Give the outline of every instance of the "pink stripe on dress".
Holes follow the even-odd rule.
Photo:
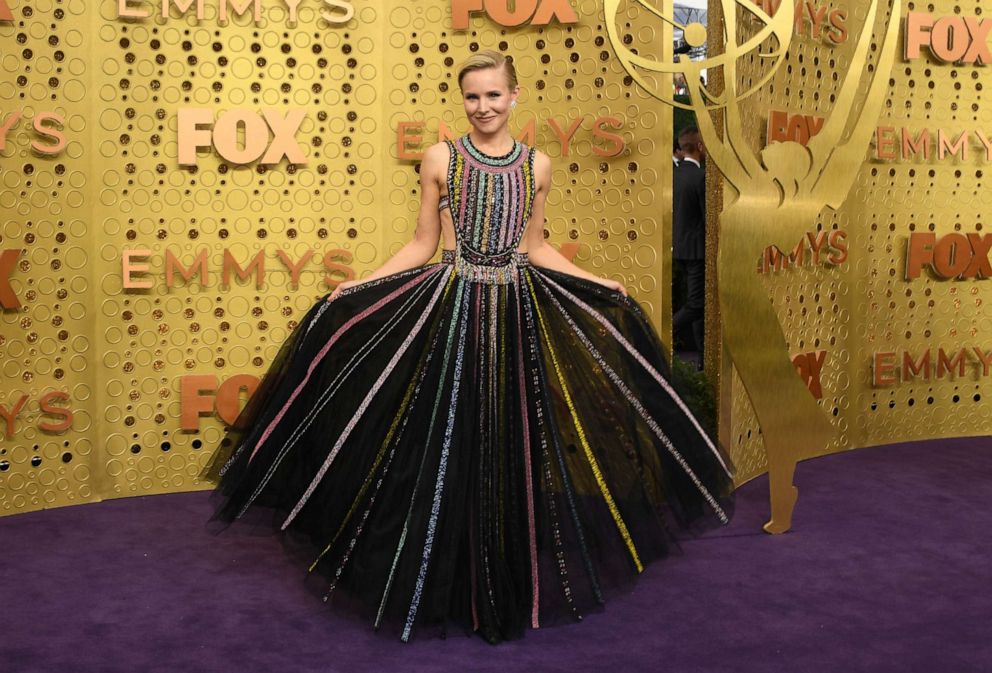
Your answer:
[[[302,509],[314,492],[350,435],[385,382],[423,327],[448,285],[443,282],[438,284],[428,305],[420,316],[368,392],[335,442],[330,452],[308,487],[281,526],[282,530],[286,529]],[[445,273],[450,275],[454,271],[449,267],[442,267]]]
[[[313,372],[325,356],[333,344],[347,331],[356,324],[377,311],[413,286],[417,284],[430,275],[446,267],[433,268],[417,276],[348,320],[345,324],[340,327],[322,348],[308,367],[306,375],[293,391],[288,399],[266,428],[253,450],[249,460],[250,462],[284,416],[290,406],[310,379]]]

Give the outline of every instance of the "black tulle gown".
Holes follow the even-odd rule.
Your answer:
[[[637,302],[603,286],[532,265],[517,250],[534,198],[533,150],[518,142],[507,156],[492,157],[477,151],[466,136],[452,143],[444,208],[451,208],[458,245],[435,263],[349,288],[332,302],[320,301],[303,317],[230,432],[208,472],[219,481],[219,520],[269,515],[310,553],[312,578],[319,578],[326,598],[406,638],[459,625],[493,642],[521,635],[523,629],[578,618],[667,552],[678,530],[693,532],[728,520],[731,506],[729,464],[672,386],[660,342]]]

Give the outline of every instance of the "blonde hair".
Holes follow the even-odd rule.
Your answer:
[[[492,50],[484,50],[472,55],[463,62],[458,72],[458,81],[460,89],[464,76],[470,72],[493,68],[497,69],[502,68],[507,80],[508,85],[511,90],[518,85],[516,72],[512,60],[500,52]]]

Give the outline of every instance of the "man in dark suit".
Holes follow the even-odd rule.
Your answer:
[[[674,168],[673,191],[673,258],[680,267],[686,284],[686,303],[673,315],[673,331],[676,341],[681,340],[685,349],[702,353],[704,338],[704,307],[705,227],[706,216],[705,203],[705,172],[702,167],[705,151],[699,130],[694,126],[683,129],[678,136],[679,146],[684,156],[681,162]]]

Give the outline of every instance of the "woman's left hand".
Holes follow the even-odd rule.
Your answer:
[[[624,297],[628,296],[625,286],[621,282],[607,278],[600,278],[599,283],[610,289],[618,292],[624,296]]]

